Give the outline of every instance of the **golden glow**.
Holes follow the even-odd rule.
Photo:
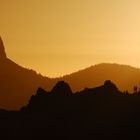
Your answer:
[[[43,74],[51,77],[63,75],[97,63],[106,62],[111,62],[128,64],[140,67],[140,58],[139,54],[140,48],[140,0],[0,0],[0,35],[2,36],[5,43],[6,50],[8,57],[12,59],[19,64],[29,68],[34,69]]]

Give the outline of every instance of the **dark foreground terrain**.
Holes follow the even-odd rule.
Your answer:
[[[110,81],[106,81],[102,86],[95,88],[85,88],[82,92],[72,93],[71,89],[68,84],[63,81],[59,81],[55,86],[50,92],[47,92],[41,88],[38,88],[37,93],[31,97],[29,102],[27,106],[22,107],[20,111],[12,111],[0,110],[0,137],[6,139],[25,139],[23,140],[32,139],[49,139],[55,137],[62,137],[65,139],[78,139],[83,138],[87,139],[89,136],[93,139],[97,139],[101,138],[104,139],[108,138],[115,139],[133,139],[140,138],[140,93],[136,91],[137,92],[132,94],[124,93],[120,92],[116,86]]]

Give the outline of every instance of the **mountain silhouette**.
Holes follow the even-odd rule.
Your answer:
[[[63,81],[68,82],[70,86],[72,91],[75,92],[80,91],[86,87],[89,88],[96,87],[100,85],[109,78],[112,82],[116,83],[121,91],[125,91],[128,90],[129,92],[133,92],[133,88],[134,86],[139,88],[140,86],[140,69],[125,65],[113,64],[104,63],[93,66],[62,77],[54,78],[49,78],[37,73],[33,70],[27,69],[20,66],[11,60],[7,57],[2,39],[0,37],[0,108],[10,109],[19,109],[19,108],[27,103],[30,97],[36,90],[39,86],[48,91],[52,90],[53,86],[59,81]],[[71,93],[70,89],[68,89],[68,85],[66,89],[70,91],[68,92]]]
[[[45,89],[49,89],[53,86],[49,86],[52,84],[52,85],[56,83],[55,82],[49,78],[48,78],[36,73],[35,71],[24,68],[20,66],[8,58],[7,59],[3,43],[1,37],[0,40],[0,108],[10,109],[19,109],[22,105],[27,104],[28,101],[33,92],[34,94],[39,85]]]
[[[54,137],[60,137],[65,139],[68,138],[70,139],[78,136],[78,138],[89,137],[93,139],[100,139],[98,138],[107,139],[139,139],[140,137],[139,131],[140,127],[140,92],[133,94],[127,94],[122,93],[119,89],[114,83],[109,80],[107,80],[100,86],[93,88],[87,88],[81,91],[75,93],[71,92],[71,88],[67,83],[63,81],[59,81],[50,92],[46,91],[42,88],[38,88],[36,94],[31,97],[28,104],[21,108],[20,111],[12,111],[0,110],[0,126],[2,134],[1,136],[4,135],[4,138],[8,137],[7,133],[10,134],[10,138],[21,137],[21,139],[37,139],[41,137],[47,139]]]

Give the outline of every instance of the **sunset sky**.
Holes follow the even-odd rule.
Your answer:
[[[106,62],[128,64],[133,66],[140,67],[140,0],[0,0],[0,34],[3,39],[8,57],[22,66],[36,70],[44,75],[52,77],[59,76],[79,70],[98,63]]]

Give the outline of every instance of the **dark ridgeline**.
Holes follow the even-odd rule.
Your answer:
[[[119,91],[115,84],[108,80],[102,86],[94,88],[85,88],[82,92],[72,93],[71,89],[69,85],[63,81],[58,82],[50,92],[46,92],[43,88],[38,88],[37,93],[31,97],[27,106],[22,107],[20,111],[10,111],[0,110],[0,126],[3,136],[6,132],[6,137],[11,136],[9,137],[16,136],[16,138],[24,139],[47,138],[59,136],[65,137],[65,139],[76,138],[77,136],[82,137],[91,137],[97,139],[102,138],[121,139],[125,139],[139,137],[140,125],[140,93],[136,92],[133,94],[129,94],[123,93]]]
[[[22,67],[14,62],[6,56],[6,54],[3,42],[1,38],[0,39],[0,108],[3,108],[9,110],[19,110],[23,105],[27,104],[29,99],[39,86],[46,90],[51,90],[54,85],[59,81],[66,81],[71,87],[73,92],[80,91],[84,88],[87,87],[92,88],[102,84],[106,79],[110,79],[112,81],[117,84],[121,91],[128,90],[129,92],[132,91],[134,85],[136,86],[134,90],[139,89],[140,85],[140,69],[139,69],[125,65],[113,64],[99,64],[71,74],[58,78],[51,78],[45,77],[37,73],[33,70],[27,69]]]

